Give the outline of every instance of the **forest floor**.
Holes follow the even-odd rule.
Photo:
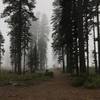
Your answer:
[[[67,76],[69,75],[63,74],[59,71],[55,70],[57,71],[54,71],[54,78],[50,79],[50,80],[33,85],[24,87],[25,86],[6,86],[0,87],[0,100],[100,100],[100,91],[99,89],[95,90],[91,90],[83,88],[77,87],[79,88],[75,87],[73,87],[70,85],[70,81],[71,82],[69,77]]]

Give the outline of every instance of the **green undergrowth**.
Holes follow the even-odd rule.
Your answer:
[[[100,75],[92,74],[88,76],[87,75],[83,75],[77,76],[72,77],[72,85],[76,87],[82,87],[80,86],[90,89],[96,89],[100,88]]]
[[[17,86],[24,86],[31,85],[35,83],[37,83],[41,81],[46,81],[52,78],[53,76],[53,72],[48,71],[47,73],[47,71],[43,73],[44,72],[40,73],[42,72],[34,73],[28,73],[20,75],[14,73],[4,72],[4,71],[0,73],[0,86],[10,85]]]
[[[53,72],[48,70],[46,70],[45,75],[46,76],[54,77],[53,76]]]

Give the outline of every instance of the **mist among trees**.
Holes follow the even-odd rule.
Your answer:
[[[8,60],[10,59],[10,71],[7,66],[5,71],[2,62],[6,60],[3,57],[6,51],[4,48],[6,38],[4,38],[4,33],[0,30],[0,86],[5,86],[0,88],[0,98],[4,100],[8,100],[10,98],[16,100],[17,97],[19,98],[17,100],[33,100],[34,97],[37,100],[74,100],[72,99],[79,100],[99,100],[100,98],[99,92],[100,86],[100,0],[53,0],[51,6],[53,6],[51,20],[49,20],[47,13],[42,13],[36,10],[35,9],[37,5],[37,0],[2,0],[4,6],[5,6],[3,11],[1,14],[0,18],[4,20],[7,24],[9,28],[7,30],[7,34],[10,40],[10,56]],[[57,65],[56,63],[52,66],[48,65],[48,43],[50,43],[49,38],[50,34],[53,41],[51,48],[53,48],[53,54],[52,56],[58,60]],[[44,7],[46,8],[46,4]],[[95,89],[95,91],[91,90]],[[86,89],[92,89],[90,90]],[[43,1],[44,4],[44,0]]]
[[[100,73],[100,56],[99,52],[100,44],[99,40],[100,35],[99,20],[99,4],[100,4],[99,0],[72,0],[68,1],[62,0],[55,0],[53,4],[54,5],[54,9],[52,18],[53,28],[53,34],[52,36],[54,41],[53,43],[53,47],[56,54],[59,55],[59,59],[63,64],[63,71],[66,72],[75,73],[78,75],[84,73],[89,74],[89,69],[90,65],[89,61],[90,61],[89,53],[91,52],[89,49],[89,37],[92,33],[93,37],[94,45],[94,50],[92,51],[94,56],[93,55],[94,60],[95,70],[96,73]],[[65,66],[65,56],[66,58],[67,66]]]

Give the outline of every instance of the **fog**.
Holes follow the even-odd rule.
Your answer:
[[[42,14],[46,14],[48,18],[49,22],[50,31],[49,36],[48,47],[47,52],[48,66],[48,67],[52,67],[55,62],[56,64],[56,60],[53,59],[53,51],[51,45],[52,41],[51,34],[52,36],[52,31],[50,23],[50,21],[52,13],[53,6],[52,5],[53,0],[36,0],[36,7],[34,11],[36,14],[36,12],[40,12]],[[5,42],[4,46],[5,50],[5,54],[2,60],[3,62],[3,66],[2,64],[3,68],[11,68],[10,63],[10,56],[9,45],[10,47],[9,36],[7,34],[9,30],[7,23],[4,22],[5,19],[3,18],[4,19],[0,19],[0,30],[2,33],[5,39]],[[0,1],[0,13],[2,13],[4,8],[4,6],[1,0]]]
[[[40,12],[42,14],[46,14],[48,18],[49,22],[49,25],[50,31],[48,39],[49,38],[47,53],[48,65],[48,67],[52,67],[54,63],[55,64],[57,63],[57,59],[54,59],[56,58],[52,56],[55,55],[53,53],[52,46],[51,48],[52,38],[51,39],[52,31],[52,25],[50,24],[51,20],[52,12],[53,8],[52,3],[54,0],[36,0],[36,7],[34,11],[36,14],[36,12]],[[9,36],[7,36],[7,34],[9,30],[7,23],[4,22],[4,19],[0,19],[0,30],[2,33],[5,39],[5,43],[4,45],[5,51],[6,51],[2,61],[3,61],[3,67],[8,68],[10,68],[10,54],[9,47],[10,43],[9,40]],[[92,36],[88,37],[90,38],[89,42],[90,56],[91,60],[90,58],[90,64],[92,67],[93,63],[93,56],[91,52],[93,49],[93,43]],[[2,13],[4,8],[4,6],[2,2],[2,0],[0,0],[0,13]]]

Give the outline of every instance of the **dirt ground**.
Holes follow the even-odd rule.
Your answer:
[[[23,87],[8,86],[0,87],[0,100],[100,100],[100,90],[91,90],[80,88],[76,88],[71,86],[70,83],[70,79],[67,78],[69,77],[65,75],[58,71],[55,71],[54,78],[48,81],[40,83],[41,84],[36,84],[31,86]]]

